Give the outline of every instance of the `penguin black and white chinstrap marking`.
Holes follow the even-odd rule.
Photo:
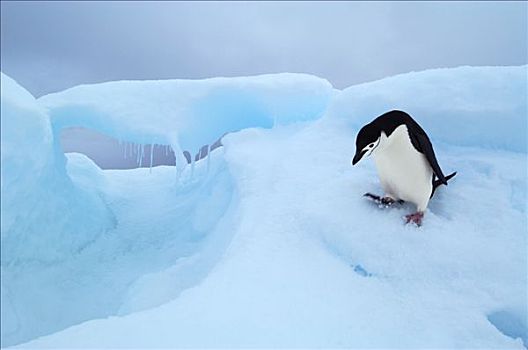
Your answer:
[[[417,212],[406,216],[407,223],[412,222],[421,225],[425,210],[436,188],[442,184],[447,185],[447,181],[457,174],[455,172],[445,177],[438,163],[431,143],[426,133],[412,117],[403,111],[394,110],[380,116],[362,128],[359,132],[356,139],[356,152],[351,165],[357,164],[364,156],[373,155],[382,187],[385,192],[384,198],[368,193],[364,195],[386,205],[406,201],[413,203],[417,206]]]

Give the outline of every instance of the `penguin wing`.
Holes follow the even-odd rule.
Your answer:
[[[441,183],[447,185],[447,180],[444,175],[439,165],[434,152],[433,147],[428,137],[425,132],[418,124],[410,126],[412,127],[409,130],[411,141],[414,147],[420,152],[425,155],[427,160],[432,168],[434,173]]]

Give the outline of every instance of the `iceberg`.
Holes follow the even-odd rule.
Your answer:
[[[309,347],[522,348],[528,346],[526,174],[527,66],[515,67],[465,67],[414,72],[336,91],[326,80],[303,74],[284,74],[191,81],[126,81],[80,86],[36,99],[2,73],[2,345],[22,348],[265,347]],[[350,167],[357,131],[362,125],[389,109],[405,109],[430,133],[442,169],[459,171],[455,180],[437,190],[420,228],[404,224],[402,218],[411,209],[406,205],[383,210],[362,198],[363,193],[381,191],[372,162]],[[124,170],[101,170],[83,154],[63,154],[57,135],[66,127],[88,127],[129,143],[167,145],[175,150],[180,160],[177,182],[173,166]],[[202,154],[203,145],[208,145],[207,156],[188,165],[182,150]],[[223,147],[208,147],[221,137]]]

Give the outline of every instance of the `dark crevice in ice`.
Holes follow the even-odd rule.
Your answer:
[[[493,324],[500,332],[509,337],[514,339],[521,338],[523,343],[524,347],[528,349],[528,328],[527,324],[526,315],[522,316],[510,311],[504,310],[500,310],[492,313],[487,316],[487,318],[491,324]]]

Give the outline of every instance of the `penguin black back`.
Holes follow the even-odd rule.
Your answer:
[[[426,133],[420,125],[408,114],[399,110],[393,110],[382,115],[373,120],[370,124],[372,129],[383,131],[388,137],[399,125],[406,125],[412,145],[416,150],[425,155],[435,175],[441,183],[447,185],[447,180],[438,163],[430,140]]]

